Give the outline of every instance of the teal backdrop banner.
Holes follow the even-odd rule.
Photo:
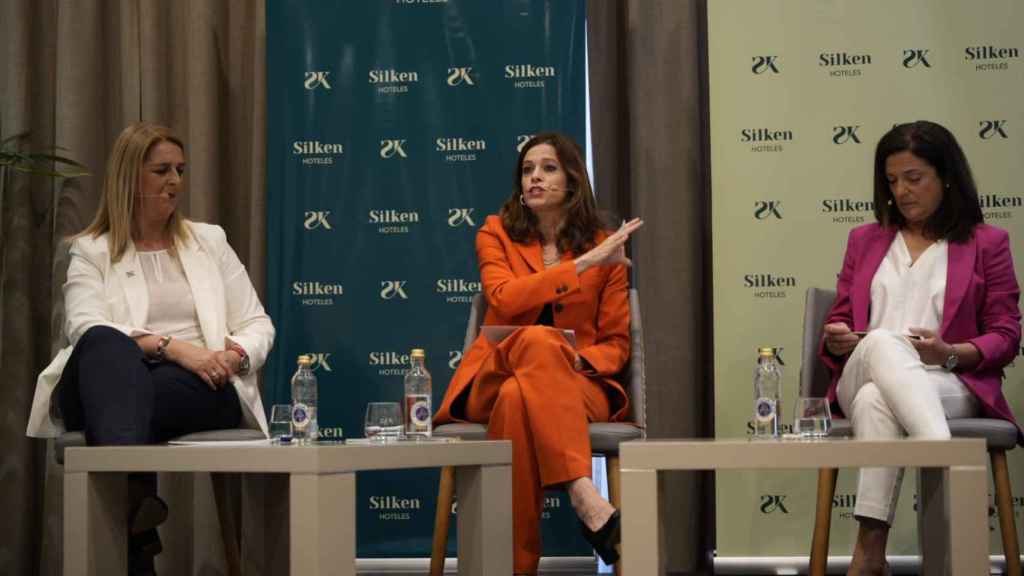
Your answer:
[[[471,296],[480,290],[474,243],[477,228],[511,192],[518,149],[534,132],[559,129],[585,142],[585,1],[504,1],[384,0],[373,2],[277,1],[267,2],[268,146],[267,152],[268,308],[277,328],[277,344],[264,370],[265,405],[290,402],[289,382],[299,354],[312,354],[319,383],[320,424],[324,438],[361,438],[365,408],[372,401],[400,401],[411,348],[425,348],[436,408],[459,361]],[[357,477],[359,557],[413,557],[429,555],[439,473],[428,470],[403,473],[367,473]],[[552,492],[547,499],[543,531],[545,555],[585,556],[591,553],[579,533],[566,495]],[[448,551],[455,552],[454,521]]]

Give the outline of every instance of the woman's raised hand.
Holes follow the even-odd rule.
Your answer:
[[[617,231],[608,236],[605,240],[595,247],[576,259],[577,274],[593,266],[600,266],[622,264],[631,267],[631,262],[625,255],[624,245],[632,233],[643,225],[643,221],[639,218],[635,218],[627,222],[624,222]]]

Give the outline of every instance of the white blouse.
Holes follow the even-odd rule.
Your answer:
[[[148,318],[145,328],[154,334],[166,336],[205,348],[206,346],[199,323],[192,292],[180,262],[166,250],[138,252],[140,264],[146,281],[149,297]]]
[[[871,283],[871,298],[869,330],[885,329],[898,334],[910,334],[909,328],[923,328],[938,332],[942,323],[948,264],[948,244],[941,239],[924,250],[913,263],[902,233],[897,233]],[[926,369],[956,379],[954,374],[947,372],[940,366],[925,365]]]

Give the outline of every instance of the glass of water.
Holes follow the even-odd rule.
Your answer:
[[[831,418],[829,405],[826,398],[816,397],[799,397],[794,412],[794,432],[803,437],[818,438],[827,436],[831,426]]]
[[[276,443],[281,441],[282,438],[290,438],[292,433],[291,404],[276,404],[272,406],[270,420],[269,424],[271,440]]]
[[[395,402],[372,402],[367,405],[364,430],[365,438],[377,441],[384,441],[397,440],[401,437],[403,426],[399,404]]]

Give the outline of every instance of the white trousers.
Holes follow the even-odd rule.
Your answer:
[[[970,417],[978,413],[978,400],[955,374],[923,365],[918,353],[906,337],[886,330],[873,330],[858,343],[847,362],[837,386],[837,399],[843,411],[851,421],[857,439],[891,439],[906,436],[923,439],[950,439],[947,419]],[[854,514],[892,523],[903,475],[903,468],[863,468],[860,473]]]

